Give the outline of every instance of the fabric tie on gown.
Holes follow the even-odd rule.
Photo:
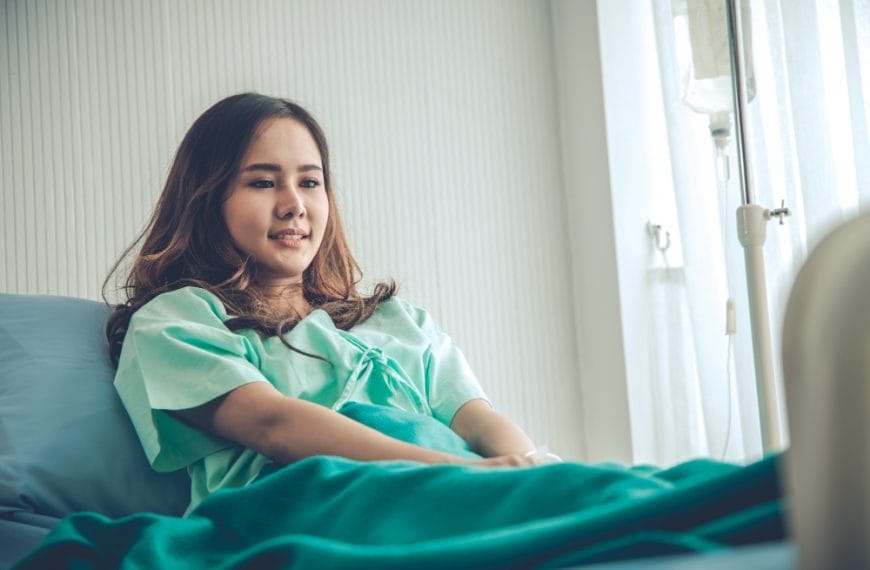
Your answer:
[[[342,335],[360,350],[357,362],[347,378],[344,389],[332,408],[337,411],[347,402],[352,401],[392,406],[409,411],[415,411],[431,416],[432,412],[425,398],[413,384],[397,362],[388,356],[379,347],[369,347],[351,335]]]

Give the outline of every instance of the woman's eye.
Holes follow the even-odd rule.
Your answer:
[[[315,179],[311,178],[313,179],[306,179],[301,182],[301,186],[304,188],[315,188],[320,185],[320,184],[319,180]]]
[[[264,180],[256,180],[250,183],[251,186],[256,188],[265,189],[274,187],[274,182],[270,180]]]

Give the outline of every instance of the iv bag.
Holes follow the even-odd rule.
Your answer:
[[[732,111],[733,107],[727,6],[725,0],[672,0],[672,12],[674,19],[675,42],[677,49],[677,59],[681,74],[682,98],[685,104],[698,113],[713,115]],[[751,42],[749,4],[748,0],[737,0],[742,2],[743,53],[745,60],[742,67],[746,76],[746,103],[755,97],[755,82],[751,59]]]

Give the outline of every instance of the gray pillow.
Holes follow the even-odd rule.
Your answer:
[[[81,299],[50,296],[0,294],[0,519],[16,511],[27,511],[59,517],[78,511],[93,511],[114,517],[142,511],[181,515],[189,502],[189,478],[183,471],[167,474],[156,473],[148,464],[133,428],[112,384],[114,372],[108,359],[104,327],[109,310],[105,304]]]

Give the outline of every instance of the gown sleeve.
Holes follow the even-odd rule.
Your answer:
[[[446,425],[450,425],[456,412],[466,403],[476,399],[489,400],[465,356],[449,336],[438,326],[428,312],[419,308],[414,308],[415,318],[419,327],[429,340],[425,355],[425,367],[427,398],[434,417]]]
[[[135,428],[150,463],[156,471],[172,471],[185,467],[214,452],[237,445],[189,425],[167,412],[193,408],[209,402],[247,383],[267,380],[258,368],[259,357],[247,337],[230,331],[223,323],[228,317],[222,303],[214,296],[203,289],[188,287],[160,295],[142,307],[133,315],[125,337],[114,384]]]

